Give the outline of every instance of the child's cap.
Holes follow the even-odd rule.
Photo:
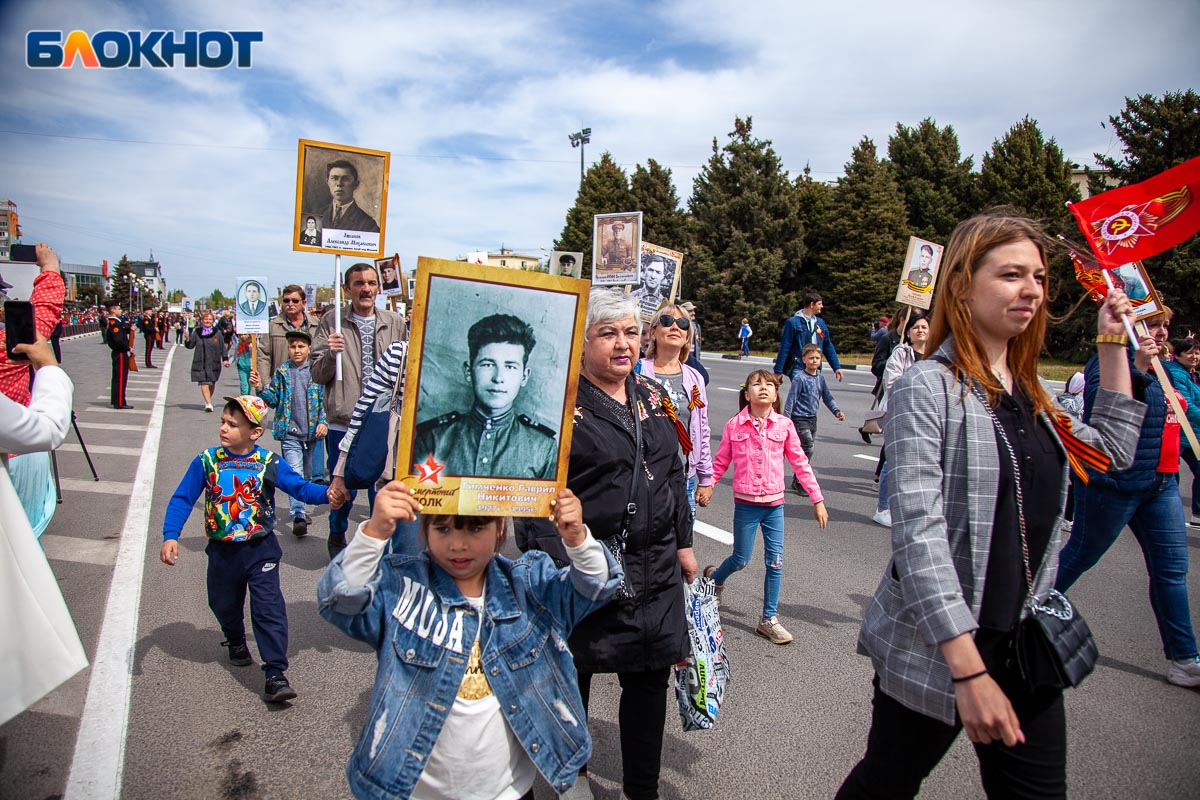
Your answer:
[[[308,331],[301,329],[294,329],[285,331],[285,337],[287,340],[296,339],[302,339],[311,345],[312,337]]]
[[[1079,372],[1075,372],[1070,378],[1067,387],[1067,391],[1072,394],[1078,394],[1082,392],[1085,386],[1085,377],[1083,373]]]
[[[223,400],[235,402],[239,405],[250,422],[255,425],[260,426],[267,413],[268,408],[265,402],[259,397],[251,395],[242,395],[238,396],[224,396]]]

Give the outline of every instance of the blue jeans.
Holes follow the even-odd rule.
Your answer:
[[[756,531],[761,527],[764,541],[764,561],[766,569],[764,583],[763,620],[776,615],[780,588],[783,562],[783,536],[784,504],[769,506],[735,501],[734,524],[734,552],[723,561],[712,576],[716,583],[723,585],[732,573],[745,568],[753,552]]]
[[[1200,518],[1200,461],[1187,446],[1182,448],[1182,460],[1189,466],[1192,475],[1191,492],[1191,514]]]
[[[687,479],[687,495],[689,504],[691,509],[692,518],[694,521],[697,512],[696,489],[697,491],[698,480],[696,475],[693,475]]]
[[[877,494],[877,510],[889,510],[888,477],[889,468],[888,463],[885,459],[880,470]]]
[[[325,480],[326,470],[325,461],[326,457],[325,444],[325,439],[318,439],[313,442],[313,450],[312,481],[321,481]]]
[[[290,438],[286,438],[280,442],[282,455],[286,463],[306,480],[311,480],[314,446],[313,442]],[[289,496],[289,513],[292,520],[305,518],[305,505],[301,500]]]
[[[748,356],[750,352],[749,347],[748,338],[741,338],[741,343],[740,354],[743,356]]]
[[[1166,657],[1173,660],[1191,658],[1197,656],[1197,644],[1191,622],[1186,580],[1188,568],[1188,545],[1177,475],[1160,472],[1152,488],[1132,495],[1078,484],[1075,489],[1075,515],[1071,537],[1061,553],[1055,588],[1065,593],[1081,575],[1098,562],[1127,524],[1141,547],[1150,578],[1149,597],[1158,625]]]
[[[348,490],[349,499],[340,509],[330,509],[329,520],[330,534],[344,536],[347,530],[350,511],[357,496],[357,490]],[[330,429],[326,437],[327,459],[327,474],[332,478],[340,451],[339,446],[346,432]],[[368,490],[369,506],[372,510],[376,492],[373,484]]]

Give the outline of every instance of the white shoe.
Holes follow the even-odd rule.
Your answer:
[[[1192,515],[1190,519],[1188,524],[1192,527],[1200,527],[1200,516]]]
[[[872,518],[875,523],[888,528],[892,528],[892,520],[890,510],[884,509],[886,510],[879,510],[874,514]]]
[[[208,412],[212,412],[215,410],[214,409],[211,403],[205,405],[205,411]]]
[[[587,775],[578,775],[574,784],[565,792],[558,796],[564,800],[594,800],[594,796],[591,790]]]
[[[1185,687],[1200,687],[1200,655],[1189,659],[1173,660],[1168,670],[1167,679],[1169,683]]]

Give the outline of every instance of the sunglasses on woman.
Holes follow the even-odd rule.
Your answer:
[[[686,317],[677,318],[668,314],[663,314],[657,321],[658,325],[665,328],[669,328],[673,325],[677,325],[681,331],[685,331],[689,330],[691,323],[690,319]]]

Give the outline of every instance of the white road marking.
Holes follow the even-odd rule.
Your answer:
[[[151,410],[139,409],[120,409],[109,407],[86,407],[83,412],[113,413],[124,414],[150,414]]]
[[[873,388],[874,384],[864,383],[859,383],[848,381],[844,381],[844,384],[850,386],[862,387],[869,388]]]
[[[152,414],[148,422],[140,459],[126,513],[100,635],[91,669],[87,697],[80,723],[64,798],[70,800],[117,799],[121,793],[131,691],[131,682],[147,542],[157,462],[173,355],[178,346],[174,344],[168,352]]]
[[[739,392],[742,391],[738,388],[722,387],[718,387],[719,390],[733,392]]]
[[[146,425],[119,424],[99,422],[92,422],[81,420],[77,420],[75,424],[80,428],[95,429],[110,431],[146,431]]]
[[[141,452],[141,448],[103,445],[93,445],[87,448],[88,452],[94,454],[117,455],[138,456]],[[65,443],[57,449],[61,452],[83,452],[83,446],[69,443]]]
[[[694,532],[727,545],[732,545],[734,540],[733,535],[729,532],[703,522],[696,520],[693,526]]]
[[[854,457],[857,458],[870,461],[876,464],[879,460],[877,456],[873,456],[866,454],[855,454]]]
[[[61,478],[60,483],[64,493],[69,491],[109,494],[128,496],[133,488],[133,484],[125,482],[97,481],[83,479]]]

